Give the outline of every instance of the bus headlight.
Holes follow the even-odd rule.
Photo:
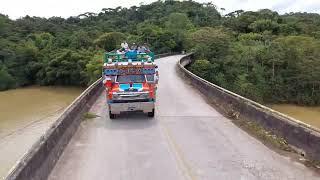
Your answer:
[[[140,95],[141,98],[145,98],[145,99],[149,98],[149,93],[147,92],[144,93]]]
[[[119,99],[120,96],[117,94],[113,94],[112,98],[115,99]]]

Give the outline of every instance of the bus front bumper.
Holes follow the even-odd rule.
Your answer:
[[[145,113],[152,112],[155,107],[155,103],[153,102],[130,102],[128,103],[109,103],[109,110],[110,110],[112,114],[119,114],[122,112],[142,111]]]

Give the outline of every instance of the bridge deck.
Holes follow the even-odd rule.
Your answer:
[[[209,105],[199,93],[177,76],[175,66],[180,56],[173,56],[158,60],[160,76],[156,114],[155,119],[148,119],[144,114],[137,114],[123,115],[115,120],[110,120],[107,115],[107,111],[105,103],[105,96],[104,92],[90,110],[101,117],[83,122],[62,155],[50,176],[51,180],[72,179],[79,180],[84,179],[135,180],[171,180],[190,179],[194,180],[203,179],[267,179],[316,179],[317,175],[299,163],[294,162],[287,157],[282,156],[271,150],[239,128]]]

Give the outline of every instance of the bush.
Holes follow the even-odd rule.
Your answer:
[[[7,72],[6,68],[2,66],[2,67],[0,66],[0,91],[5,90],[15,87],[15,81],[13,77]]]

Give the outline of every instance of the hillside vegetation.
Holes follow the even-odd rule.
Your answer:
[[[276,12],[266,9],[255,12],[239,10],[222,16],[213,4],[209,3],[202,4],[191,1],[158,1],[147,5],[135,6],[128,8],[103,8],[100,13],[88,12],[75,17],[64,18],[56,17],[47,18],[31,17],[27,16],[13,21],[4,15],[0,15],[0,90],[35,84],[44,85],[76,85],[85,86],[91,83],[101,75],[102,51],[116,49],[124,39],[129,43],[148,43],[155,53],[178,52],[183,50],[194,51],[197,61],[189,67],[191,71],[212,82],[242,95],[263,103],[276,102],[316,105],[320,105],[320,15],[307,13],[293,13],[280,15]]]
[[[308,105],[320,105],[320,14],[294,13],[280,15],[276,12],[265,9],[257,12],[249,12],[237,11],[227,15],[222,18],[220,27],[208,27],[200,28],[189,34],[190,47],[194,49],[196,53],[197,60],[190,68],[193,72],[214,83],[246,97],[262,103],[290,103]]]

